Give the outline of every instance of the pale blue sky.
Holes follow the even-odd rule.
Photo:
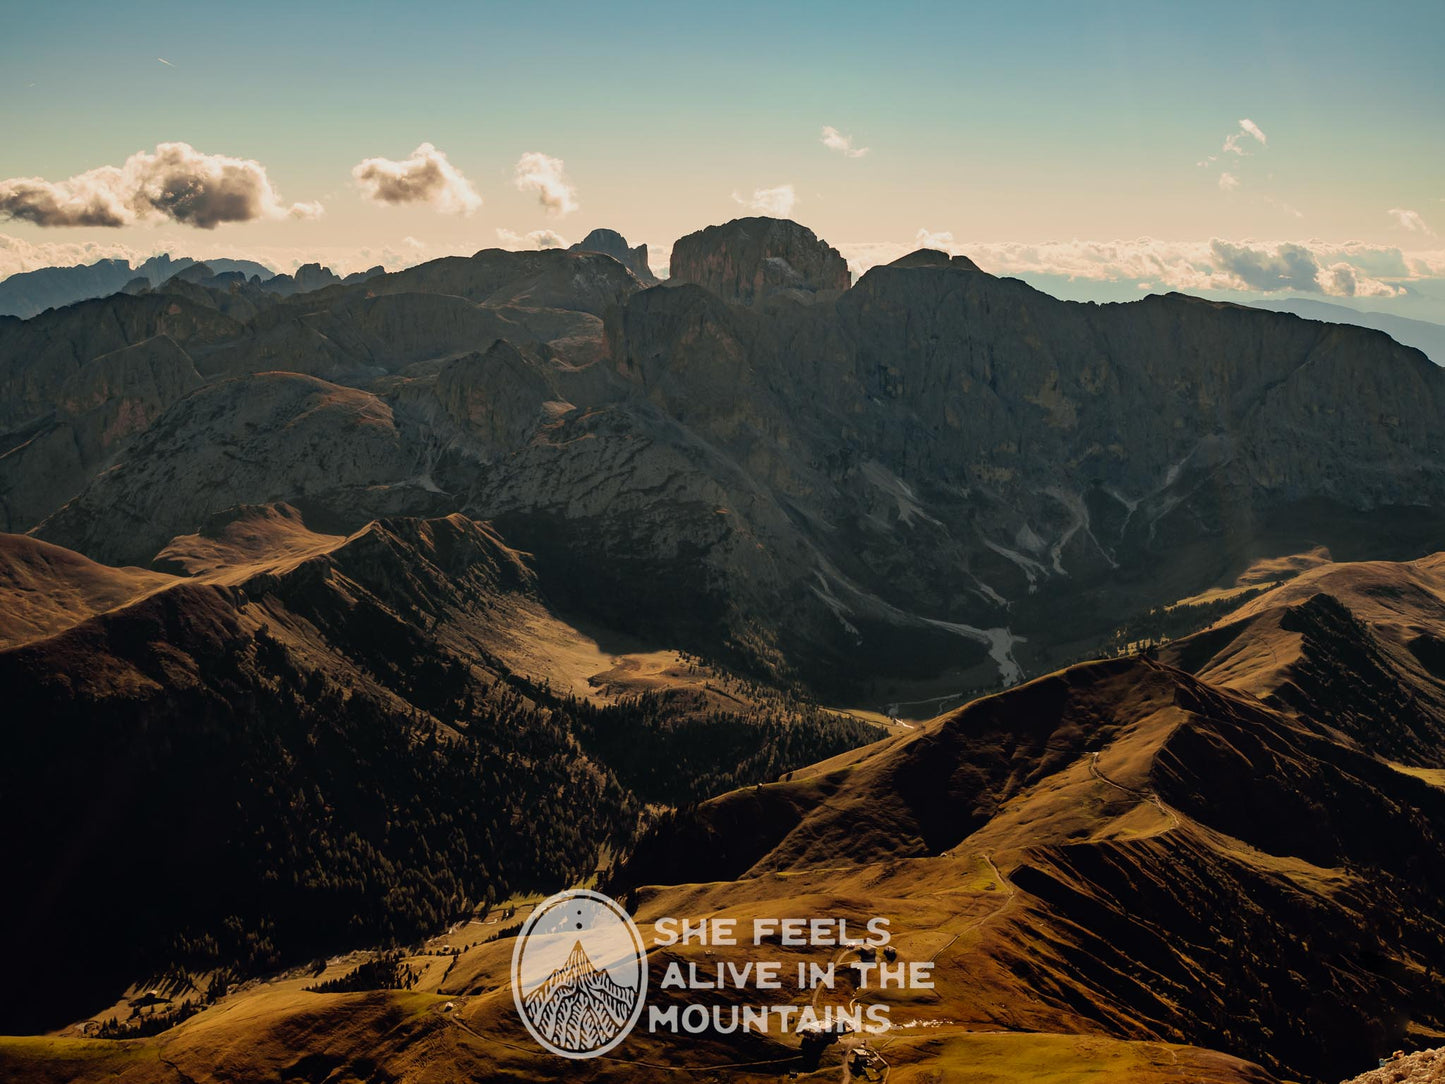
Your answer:
[[[261,162],[286,201],[322,201],[323,218],[226,225],[204,236],[175,224],[56,228],[0,220],[0,232],[30,243],[111,241],[151,249],[160,241],[234,249],[396,249],[410,236],[432,253],[496,245],[499,231],[552,229],[572,241],[599,224],[664,247],[679,234],[744,212],[733,196],[791,184],[793,215],[838,245],[911,241],[920,229],[950,232],[959,243],[1127,238],[1363,241],[1412,251],[1445,249],[1426,229],[1408,230],[1390,209],[1414,210],[1425,228],[1445,230],[1445,86],[1440,59],[1445,4],[958,3],[838,3],[272,4],[4,4],[0,51],[0,179],[35,175],[55,182],[169,141]],[[349,173],[365,157],[404,158],[424,140],[443,150],[485,201],[467,218],[363,201]],[[559,219],[510,183],[517,157],[531,150],[562,158],[581,209]],[[819,143],[824,124],[849,134],[870,153],[852,159]],[[1259,125],[1268,145],[1245,140],[1246,156],[1221,151],[1242,117]]]

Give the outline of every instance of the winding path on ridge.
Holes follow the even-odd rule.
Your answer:
[[[1090,771],[1094,778],[1141,801],[1151,803],[1170,821],[1169,829],[1180,827],[1181,822],[1176,812],[1162,802],[1158,795],[1152,792],[1139,790],[1121,784],[1111,779],[1098,767],[1099,751],[1091,752]]]

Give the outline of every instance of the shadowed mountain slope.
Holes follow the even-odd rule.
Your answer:
[[[311,532],[293,507],[243,507],[164,547],[163,563],[181,575],[108,568],[34,538],[0,535],[0,676],[7,698],[0,818],[30,826],[0,844],[3,868],[27,871],[27,889],[0,902],[4,954],[31,977],[0,997],[0,1029],[51,1028],[109,1004],[125,987],[153,976],[220,976],[224,982],[362,945],[412,939],[520,890],[586,877],[606,845],[626,845],[644,802],[678,801],[765,778],[875,737],[878,729],[818,712],[761,689],[752,694],[675,656],[609,653],[551,612],[523,555],[505,545],[491,528],[460,516],[376,521],[348,536]]]
[[[1194,1042],[1250,1058],[1288,1078],[1334,1081],[1401,1045],[1428,1044],[1445,1032],[1440,1008],[1445,884],[1445,695],[1431,645],[1445,605],[1445,564],[1438,555],[1417,562],[1323,565],[1246,604],[1238,615],[1163,649],[1158,660],[1131,658],[1079,665],[983,700],[904,735],[827,762],[759,791],[738,791],[673,818],[640,843],[618,885],[704,883],[705,889],[636,888],[641,914],[670,913],[685,890],[696,912],[731,909],[742,895],[756,914],[797,911],[803,884],[821,884],[823,870],[855,868],[878,898],[918,899],[945,869],[991,863],[1017,894],[974,935],[964,899],[938,930],[964,939],[963,950],[939,958],[943,980],[934,1014],[977,1026],[1102,1032],[1121,1038]],[[900,901],[899,926],[921,930]]]

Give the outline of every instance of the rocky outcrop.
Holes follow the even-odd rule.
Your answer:
[[[362,283],[385,273],[385,268],[380,265],[342,277],[328,268],[314,262],[301,265],[292,275],[277,275],[258,283],[261,289],[269,293],[287,297],[312,292],[336,285]]]
[[[97,450],[102,453],[118,441],[146,429],[168,407],[203,382],[186,352],[170,337],[163,334],[97,358],[83,365],[61,388],[56,407],[70,419],[91,418]]]
[[[845,259],[808,229],[792,221],[760,217],[740,219],[680,238],[672,248],[670,282],[699,284],[726,300],[753,303],[781,293],[805,299],[824,292],[848,290],[851,280]]]
[[[614,259],[591,253],[574,253],[557,250],[515,252],[488,248],[468,257],[448,257],[380,277],[367,283],[367,289],[374,294],[424,292],[449,294],[494,307],[509,305],[587,312],[600,316],[640,287],[635,277]]]
[[[947,253],[938,250],[923,248],[892,261],[888,266],[896,268],[911,268],[918,267],[941,268],[952,267],[965,270],[979,270],[976,264],[966,256],[960,255],[951,256]]]
[[[214,309],[179,296],[150,293],[137,296],[119,294],[51,311],[27,321],[0,321],[0,432],[20,430],[52,415],[62,387],[89,361],[163,334],[184,348],[195,342],[225,341],[243,333],[242,324]]]
[[[341,283],[342,279],[329,269],[317,263],[302,264],[292,275],[278,275],[262,284],[265,290],[284,296],[305,293]]]
[[[29,530],[87,484],[88,480],[132,437],[146,430],[165,410],[203,382],[186,351],[167,335],[161,334],[90,360],[71,373],[53,394],[51,411],[17,436],[17,443],[0,455],[0,530]]]
[[[435,496],[421,480],[420,451],[401,434],[390,406],[368,393],[289,373],[266,373],[210,385],[178,402],[128,447],[126,456],[36,529],[37,536],[117,564],[147,563],[170,538],[196,530],[214,513],[237,504],[263,504],[282,498],[345,529],[354,529],[379,514],[435,507]]]
[[[610,256],[629,270],[645,286],[657,285],[658,280],[648,264],[648,249],[646,243],[631,248],[621,233],[608,229],[603,228],[593,230],[580,242],[570,247],[568,251],[598,253]]]
[[[1380,1058],[1380,1066],[1348,1080],[1343,1084],[1441,1084],[1445,1079],[1445,1048],[1435,1048],[1409,1053],[1395,1050],[1389,1059]]]
[[[510,343],[498,341],[483,353],[474,353],[447,363],[438,374],[435,394],[445,412],[492,454],[516,448],[535,430],[542,419],[544,403],[553,398],[553,391],[542,374]]]

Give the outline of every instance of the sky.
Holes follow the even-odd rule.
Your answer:
[[[0,273],[115,255],[251,256],[284,270],[314,258],[343,271],[470,251],[574,242],[601,225],[648,244],[659,267],[677,236],[744,214],[771,213],[800,220],[847,255],[856,271],[924,244],[970,254],[985,268],[1102,296],[1167,288],[1251,294],[1291,291],[1408,312],[1445,272],[1445,79],[1439,57],[1445,5],[1329,3],[770,3],[334,4],[0,4]]]

